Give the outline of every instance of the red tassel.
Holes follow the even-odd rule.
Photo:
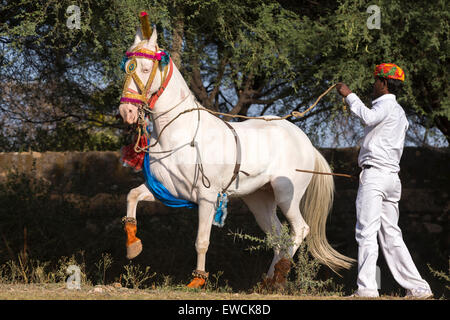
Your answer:
[[[130,145],[122,147],[121,151],[122,155],[121,160],[124,166],[132,167],[135,171],[139,171],[142,170],[145,154],[145,152],[138,152],[140,153],[135,152],[134,147],[135,147],[135,143],[130,144]],[[147,140],[145,136],[141,136],[139,143],[139,148],[144,148],[147,144],[146,140]]]

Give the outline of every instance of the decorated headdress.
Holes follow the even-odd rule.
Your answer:
[[[152,51],[144,47],[146,41],[150,40],[152,34],[152,30],[147,12],[143,11],[139,14],[143,39],[140,43],[135,46],[133,50],[126,52],[126,55],[123,59],[121,65],[122,70],[127,73],[120,103],[131,103],[139,105],[147,105],[152,108],[157,99],[162,93],[167,85],[172,73],[172,67],[168,68],[171,61],[169,53],[163,50],[160,50],[156,44],[156,51]],[[148,59],[154,61],[150,76],[144,84],[136,73],[137,67],[138,65],[136,60],[140,58]],[[162,75],[163,83],[159,90],[149,99],[148,94],[158,69],[158,65],[160,67]],[[140,92],[133,91],[129,87],[129,83],[134,80]]]
[[[404,81],[405,77],[404,71],[399,67],[396,65],[392,63],[383,63],[376,66],[374,72],[374,76],[375,76],[403,81]]]
[[[129,103],[137,105],[143,112],[139,112],[139,117],[149,109],[153,109],[155,104],[158,99],[164,92],[170,80],[174,70],[173,63],[169,53],[166,51],[159,49],[156,43],[155,51],[151,51],[145,47],[146,42],[151,39],[153,31],[150,25],[148,14],[143,10],[139,15],[141,25],[142,37],[141,41],[134,46],[132,50],[126,52],[126,56],[123,59],[121,65],[122,70],[126,73],[124,86],[121,98],[119,103]],[[138,122],[138,136],[136,142],[126,147],[122,148],[122,156],[121,160],[124,165],[133,167],[137,171],[141,170],[144,163],[145,149],[148,147],[149,135],[146,121]],[[147,59],[153,61],[152,70],[145,84],[137,75],[138,59]],[[158,69],[161,74],[162,82],[158,90],[150,95],[150,89]],[[138,92],[129,88],[131,81],[134,81],[139,91]],[[141,130],[144,132],[141,136]]]

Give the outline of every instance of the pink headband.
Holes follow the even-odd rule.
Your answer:
[[[149,59],[156,60],[160,61],[162,56],[166,55],[166,53],[164,51],[160,52],[154,54],[156,55],[151,55],[146,53],[140,52],[128,52],[127,50],[126,55],[127,57],[136,56],[143,57]]]

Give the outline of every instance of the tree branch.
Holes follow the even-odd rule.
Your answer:
[[[226,66],[228,62],[228,58],[229,57],[225,56],[221,58],[218,70],[217,76],[214,82],[214,87],[210,93],[208,99],[208,103],[212,108],[213,106],[213,101],[217,100],[217,96],[219,92],[219,90],[225,71]]]

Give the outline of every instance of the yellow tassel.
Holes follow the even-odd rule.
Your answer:
[[[148,12],[143,11],[141,12],[140,13],[140,19],[143,36],[146,40],[150,39],[152,32],[152,30],[150,26],[149,17],[147,13]]]

